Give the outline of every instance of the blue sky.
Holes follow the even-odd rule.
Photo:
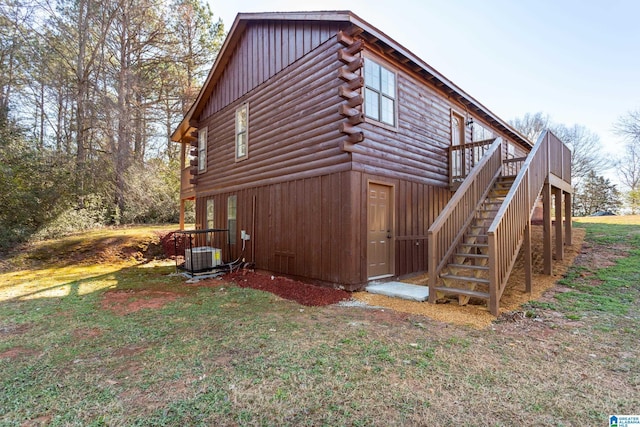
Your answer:
[[[620,151],[621,141],[611,129],[618,117],[633,109],[640,109],[640,1],[634,0],[440,0],[340,1],[244,0],[222,1],[209,0],[215,15],[222,18],[228,31],[237,12],[344,10],[347,5],[353,12],[397,41],[447,77],[496,114],[506,120],[541,111],[550,115],[554,121],[568,125],[581,124],[599,135],[606,151],[614,155]]]

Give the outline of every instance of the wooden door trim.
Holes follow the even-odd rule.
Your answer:
[[[365,247],[365,260],[367,267],[365,269],[367,280],[373,280],[395,276],[396,266],[395,248],[396,246],[396,231],[397,227],[396,222],[396,202],[395,198],[396,194],[396,185],[390,182],[368,178],[365,190],[365,204],[366,208],[365,215],[365,235],[364,241],[366,242]],[[371,184],[385,186],[390,189],[390,210],[389,215],[390,217],[392,238],[390,240],[390,261],[389,259],[390,272],[384,275],[368,277],[368,264],[369,260],[368,255],[368,236],[369,206],[368,202],[369,198],[369,189]]]

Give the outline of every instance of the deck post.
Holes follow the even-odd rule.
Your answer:
[[[185,224],[185,199],[180,198],[180,202],[179,219],[179,228],[180,230],[184,230]]]
[[[556,260],[564,260],[563,223],[563,216],[562,212],[563,198],[563,193],[562,189],[558,188],[554,188],[555,210],[555,243]]]
[[[499,299],[498,291],[500,284],[497,266],[497,259],[498,253],[497,240],[495,235],[493,232],[489,232],[487,237],[489,249],[489,258],[488,262],[489,266],[489,292],[490,296],[488,304],[491,314],[497,317],[500,313],[499,306]]]
[[[568,192],[564,194],[565,200],[565,244],[571,246],[572,244],[572,194]]]
[[[551,188],[549,183],[545,183],[542,191],[543,195],[543,245],[544,267],[544,275],[552,275],[552,228],[551,219]]]
[[[436,303],[437,297],[435,288],[437,285],[438,277],[437,279],[436,273],[437,265],[438,261],[436,257],[436,244],[435,239],[433,234],[430,230],[428,233],[427,249],[428,247],[428,284],[429,290],[428,301],[431,303]]]
[[[529,218],[526,225],[524,235],[524,253],[525,283],[525,291],[529,293],[533,292],[532,291],[532,257],[531,234],[531,219]]]

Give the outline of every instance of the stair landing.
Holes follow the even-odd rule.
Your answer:
[[[379,294],[391,297],[404,299],[422,302],[428,300],[429,290],[427,286],[414,285],[400,282],[393,281],[384,283],[378,282],[373,282],[366,286],[365,290],[370,293]]]

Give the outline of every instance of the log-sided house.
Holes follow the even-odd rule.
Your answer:
[[[196,200],[196,228],[222,228],[230,230],[230,245],[221,245],[224,259],[243,258],[260,269],[330,283],[353,291],[371,281],[429,271],[431,301],[444,294],[458,295],[462,303],[471,298],[486,299],[494,315],[510,271],[521,248],[525,253],[530,288],[530,219],[535,200],[542,193],[545,204],[545,272],[551,273],[552,246],[550,205],[554,195],[556,210],[555,257],[562,257],[562,245],[571,238],[570,217],[563,221],[562,212],[571,212],[570,152],[552,133],[545,133],[534,145],[463,90],[378,29],[348,11],[284,13],[239,13],[198,97],[171,138],[183,145],[181,213],[186,199]]]

